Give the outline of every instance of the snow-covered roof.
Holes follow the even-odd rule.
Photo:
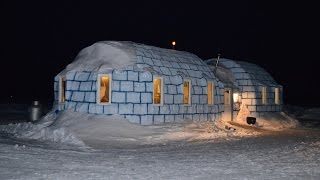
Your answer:
[[[252,81],[253,85],[258,85],[275,86],[279,86],[273,78],[266,70],[255,64],[249,63],[249,62],[230,60],[231,59],[220,58],[219,60],[218,67],[221,67],[229,69],[233,74],[236,80],[250,79]],[[210,65],[215,66],[217,60],[218,59],[215,58],[207,60],[205,62]],[[217,75],[219,79],[220,76]]]
[[[181,76],[200,78],[205,77],[214,78],[214,76],[207,64],[203,62],[204,61],[194,54],[187,52],[161,48],[127,41],[101,41],[83,49],[77,56],[73,62],[67,66],[63,73],[70,71],[90,71],[105,72],[111,69],[118,69],[122,70],[131,65],[138,70],[142,70],[149,71],[155,74],[164,75],[176,75],[180,74]]]

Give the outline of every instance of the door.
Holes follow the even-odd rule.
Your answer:
[[[224,93],[224,108],[223,119],[227,121],[232,121],[233,117],[233,100],[232,89],[230,88],[225,88]]]

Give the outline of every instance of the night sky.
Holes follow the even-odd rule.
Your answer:
[[[316,5],[303,3],[292,2],[288,3],[267,1],[210,1],[206,2],[194,1],[189,2],[185,1],[175,2],[171,1],[103,1],[99,2],[91,1],[82,2],[76,1],[52,1],[52,4],[47,1],[17,1],[1,2],[1,46],[1,92],[0,103],[14,102],[19,103],[29,103],[33,100],[39,100],[45,103],[51,103],[53,99],[53,78],[68,64],[72,61],[80,50],[98,41],[109,40],[118,40],[131,41],[166,48],[171,48],[171,41],[175,40],[177,44],[175,49],[194,53],[203,59],[217,57],[217,53],[221,53],[222,57],[232,59],[252,62],[264,68],[274,77],[276,81],[284,86],[284,102],[288,104],[313,107],[320,106],[320,87],[319,48],[319,20]]]

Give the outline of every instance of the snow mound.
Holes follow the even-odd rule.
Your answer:
[[[256,117],[256,121],[255,124],[248,124],[246,120],[246,118],[240,117],[239,119],[239,114],[235,121],[229,121],[222,119],[216,122],[215,124],[217,128],[230,130],[235,132],[233,134],[236,136],[241,136],[256,135],[272,131],[282,131],[288,129],[296,128],[300,126],[300,125],[299,121],[287,115],[286,113],[282,112],[275,112],[271,113],[271,112],[260,117]]]

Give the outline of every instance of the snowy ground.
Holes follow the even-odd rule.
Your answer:
[[[0,169],[1,179],[320,179],[320,130],[309,122],[308,126],[300,126],[292,119],[283,114],[257,119],[257,125],[249,126],[239,122],[235,123],[223,122],[188,122],[181,124],[170,124],[154,126],[140,126],[131,124],[116,116],[109,118],[102,116],[96,116],[66,112],[62,112],[58,114],[51,112],[40,121],[33,123],[20,123],[0,126]],[[9,117],[18,119],[23,117],[17,112],[10,111],[12,115],[4,115],[3,111],[10,112],[7,109],[0,111],[0,121],[4,122]]]

